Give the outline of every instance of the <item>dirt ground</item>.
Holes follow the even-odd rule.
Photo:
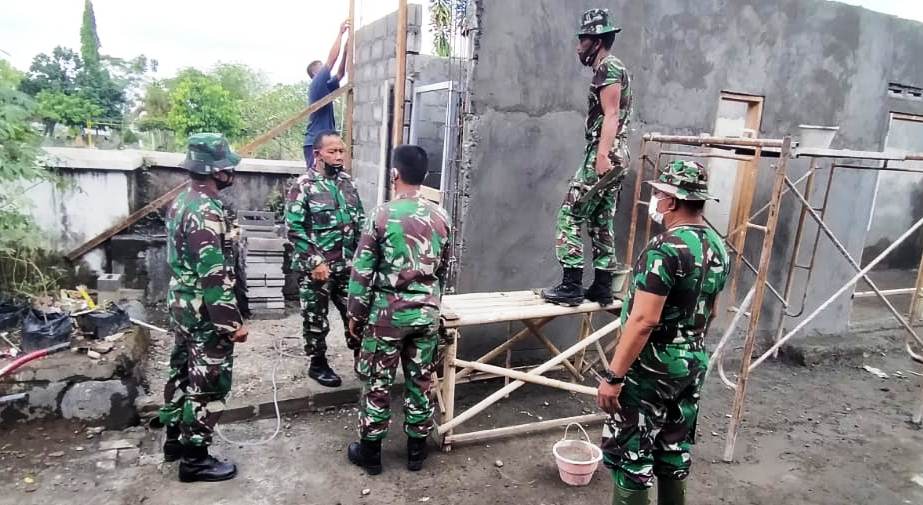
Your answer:
[[[114,469],[101,469],[94,463],[102,457],[95,440],[86,440],[81,427],[59,423],[23,426],[5,433],[0,444],[0,484],[6,491],[0,498],[0,504],[102,503],[139,504],[265,503],[344,504],[426,503],[435,504],[602,504],[611,501],[611,480],[602,468],[588,487],[570,488],[559,481],[549,449],[561,431],[458,447],[449,453],[434,453],[423,471],[414,475],[403,469],[403,434],[396,428],[385,444],[383,475],[369,478],[347,462],[343,448],[355,435],[355,410],[344,409],[285,417],[282,433],[263,447],[217,443],[213,452],[237,460],[241,472],[235,480],[216,484],[179,484],[175,466],[159,463],[157,433],[145,434],[140,463],[121,463]],[[923,504],[923,432],[907,421],[921,399],[920,368],[896,351],[865,356],[864,362],[889,374],[888,380],[879,378],[855,365],[798,367],[771,362],[754,375],[734,464],[720,463],[732,394],[713,376],[706,385],[698,431],[689,502],[695,504]],[[580,414],[593,408],[589,401],[563,392],[527,387],[473,420],[470,429],[521,423],[531,419]],[[276,426],[273,419],[224,426],[226,435],[237,440],[256,440],[268,436]],[[494,382],[460,388],[461,403],[471,405],[497,386]],[[598,441],[600,426],[591,428],[591,437]]]

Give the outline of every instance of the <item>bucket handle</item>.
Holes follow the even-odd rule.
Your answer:
[[[591,440],[587,433],[580,423],[576,422],[571,422],[566,426],[564,437],[563,435],[562,440],[567,440],[569,428],[576,425],[578,429],[579,428],[587,442],[592,444]]]

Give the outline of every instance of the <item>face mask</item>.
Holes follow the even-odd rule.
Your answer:
[[[326,175],[331,176],[335,175],[343,169],[343,165],[332,165],[322,161]]]
[[[652,194],[648,206],[648,215],[654,222],[658,224],[662,224],[666,213],[660,213],[657,209],[659,202],[663,200]]]
[[[591,66],[597,55],[600,47],[595,41],[588,50],[578,51],[578,61],[585,66]]]
[[[234,180],[234,176],[230,173],[227,179],[215,177],[216,186],[218,190],[222,190],[229,187],[233,185]]]

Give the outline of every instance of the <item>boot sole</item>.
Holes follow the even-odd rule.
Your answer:
[[[332,388],[340,387],[342,384],[342,380],[337,381],[333,382],[326,382],[328,383],[323,382],[317,378],[315,377],[310,377],[309,375],[310,378],[320,385],[325,387]]]
[[[234,478],[237,474],[236,468],[235,471],[227,476],[215,477],[201,477],[193,475],[189,476],[181,474],[179,476],[179,480],[184,483],[201,482],[219,482],[229,480]]]
[[[577,307],[583,303],[583,299],[577,301],[573,299],[565,299],[567,300],[547,298],[543,296],[544,300],[549,303],[561,306],[573,307]]]
[[[418,461],[420,462],[408,462],[407,467],[408,470],[412,472],[416,472],[421,470],[423,466],[423,461]]]

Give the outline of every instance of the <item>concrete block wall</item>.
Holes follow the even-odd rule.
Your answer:
[[[647,2],[616,0],[607,5],[623,28],[612,51],[625,62],[632,75],[634,104],[630,145],[636,163],[642,132],[696,135],[714,130],[720,92],[724,90],[766,97],[760,134],[766,138],[797,133],[798,123],[840,125],[834,148],[882,150],[891,100],[886,96],[889,82],[923,86],[923,70],[914,56],[923,52],[923,24],[840,3],[815,0],[700,2],[692,0],[659,0]],[[469,85],[471,108],[466,114],[463,181],[464,207],[459,292],[510,290],[550,285],[559,279],[560,269],[553,252],[553,222],[569,179],[577,169],[582,149],[589,70],[579,65],[574,52],[574,32],[582,11],[599,5],[588,0],[561,2],[554,0],[477,0],[478,30]],[[865,226],[870,215],[876,175],[868,172],[843,172],[835,180],[828,222],[856,258],[865,244]],[[822,238],[818,262],[808,293],[807,314],[853,274],[851,267]],[[772,281],[780,286],[797,219],[790,199],[784,206],[774,254]],[[831,333],[845,331],[851,301],[844,297],[811,326],[812,331]],[[630,213],[629,200],[635,181],[631,173],[624,188],[616,221],[617,251],[624,251]],[[754,208],[766,203],[771,185],[767,171],[763,169]],[[767,301],[768,322],[779,316],[779,305]],[[747,254],[753,261],[759,240],[754,234]],[[797,160],[790,171],[796,176],[806,170]]]

